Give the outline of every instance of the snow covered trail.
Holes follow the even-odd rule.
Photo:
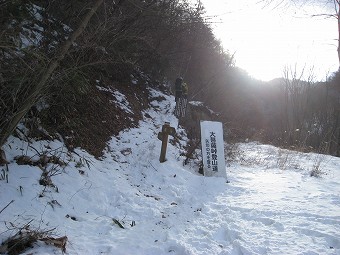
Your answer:
[[[13,157],[24,151],[33,158],[38,148],[56,151],[64,147],[60,141],[44,142],[35,142],[30,146],[14,137],[5,148],[10,161],[9,183],[0,182],[0,210],[10,201],[16,200],[0,214],[1,221],[0,230],[1,242],[12,233],[7,228],[9,222],[19,225],[33,219],[32,225],[49,229],[56,227],[57,234],[68,236],[67,255],[99,254],[124,255],[240,255],[270,254],[340,255],[340,159],[332,157],[286,151],[271,146],[250,143],[239,145],[240,156],[226,168],[230,184],[223,178],[201,176],[188,166],[183,166],[182,149],[186,142],[185,131],[177,127],[178,121],[173,114],[174,98],[150,89],[153,99],[152,108],[144,112],[144,120],[140,121],[139,127],[127,130],[112,138],[101,161],[79,149],[76,155],[60,152],[69,164],[57,175],[51,178],[58,190],[39,185],[41,170],[35,167],[15,164]],[[168,143],[167,162],[159,163],[161,143],[156,137],[164,122],[169,122],[182,136],[175,146]],[[23,254],[62,254],[61,250],[40,242]],[[309,172],[317,166],[324,172],[321,178],[310,177]],[[83,163],[89,161],[90,169]]]
[[[335,196],[333,188],[339,191],[338,180],[330,187],[328,179],[312,178],[305,171],[299,172],[291,169],[284,171],[277,168],[279,157],[273,159],[274,163],[268,159],[275,149],[278,154],[279,149],[268,146],[266,152],[260,151],[258,156],[266,157],[263,161],[268,161],[266,167],[248,167],[237,165],[228,168],[231,183],[227,184],[222,178],[206,178],[201,176],[193,175],[191,171],[185,172],[180,165],[182,159],[179,154],[178,149],[170,145],[168,151],[168,161],[162,164],[158,162],[160,143],[155,137],[165,121],[169,121],[172,126],[177,126],[177,120],[173,117],[170,105],[165,108],[155,101],[156,111],[147,112],[153,120],[144,122],[140,128],[124,133],[116,144],[111,144],[112,149],[124,143],[131,147],[131,136],[136,146],[130,150],[133,152],[125,157],[122,162],[126,160],[128,168],[134,167],[135,173],[129,177],[133,183],[145,196],[153,198],[156,202],[151,200],[149,205],[143,201],[143,206],[153,208],[154,215],[150,218],[137,239],[154,236],[154,248],[147,251],[133,251],[142,254],[288,254],[339,254],[340,244],[339,192]],[[249,153],[254,152],[250,144]],[[310,164],[310,159],[306,159],[306,164]],[[162,234],[152,235],[155,231]],[[272,163],[272,168],[267,167]],[[339,161],[335,164],[339,167]],[[315,206],[316,201],[319,206]]]

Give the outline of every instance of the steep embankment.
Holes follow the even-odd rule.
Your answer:
[[[43,126],[47,129],[50,134],[59,133],[63,138],[66,146],[71,150],[76,147],[80,147],[97,157],[101,157],[107,143],[111,136],[116,135],[121,131],[138,125],[138,121],[142,119],[141,112],[149,107],[149,95],[146,87],[134,84],[130,82],[112,83],[112,81],[106,80],[107,84],[103,85],[103,80],[92,80],[91,85],[87,87],[86,93],[82,94],[68,95],[62,94],[58,96],[57,103],[51,104],[37,113],[37,117],[41,120]],[[31,134],[37,138],[41,138],[41,132],[35,131],[35,135],[31,129]],[[34,125],[31,125],[36,130],[40,129]]]

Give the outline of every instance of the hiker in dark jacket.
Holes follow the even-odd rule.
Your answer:
[[[182,83],[183,79],[180,77],[176,79],[175,84],[175,100],[177,103],[182,96]]]

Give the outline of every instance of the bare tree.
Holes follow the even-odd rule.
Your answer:
[[[76,39],[80,36],[87,26],[91,18],[103,2],[105,0],[97,0],[92,7],[84,17],[78,27],[60,48],[60,52],[52,59],[39,79],[31,88],[27,95],[26,99],[18,106],[16,110],[10,118],[5,122],[0,131],[0,148],[4,145],[8,138],[21,120],[35,103],[40,96],[42,92],[46,86],[48,80],[64,58],[67,53]]]
[[[340,0],[315,0],[311,1],[305,0],[262,0],[258,2],[268,7],[269,5],[273,8],[284,7],[288,5],[293,5],[293,4],[297,6],[297,8],[301,8],[305,5],[320,5],[328,12],[324,13],[318,13],[310,14],[310,17],[316,17],[335,18],[337,22],[338,33],[337,44],[337,52],[339,63],[339,67],[340,65]]]
[[[303,79],[306,74],[305,68],[304,67],[300,73],[297,69],[297,65],[293,68],[286,67],[284,71],[284,83],[283,90],[284,90],[282,94],[284,98],[281,112],[282,116],[282,121],[283,129],[281,129],[282,135],[286,140],[289,144],[297,144],[300,146],[304,146],[308,137],[308,133],[310,117],[309,107],[311,87],[313,83],[313,72],[309,72],[308,76]]]

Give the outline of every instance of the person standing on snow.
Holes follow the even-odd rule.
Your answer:
[[[182,93],[182,83],[183,79],[180,77],[178,77],[175,82],[175,100],[176,104],[175,109],[175,116],[180,117],[181,115],[181,111]]]
[[[185,117],[186,115],[187,106],[188,100],[188,86],[186,82],[183,82],[182,85],[182,95],[181,102],[182,100],[181,105],[181,117]]]
[[[180,117],[185,117],[186,113],[187,101],[188,91],[188,87],[186,83],[184,81],[183,83],[183,78],[180,77],[176,79],[175,84],[175,99],[176,103],[175,112],[175,116]]]
[[[180,77],[176,79],[175,84],[175,100],[177,103],[182,96],[182,83],[183,79]]]

